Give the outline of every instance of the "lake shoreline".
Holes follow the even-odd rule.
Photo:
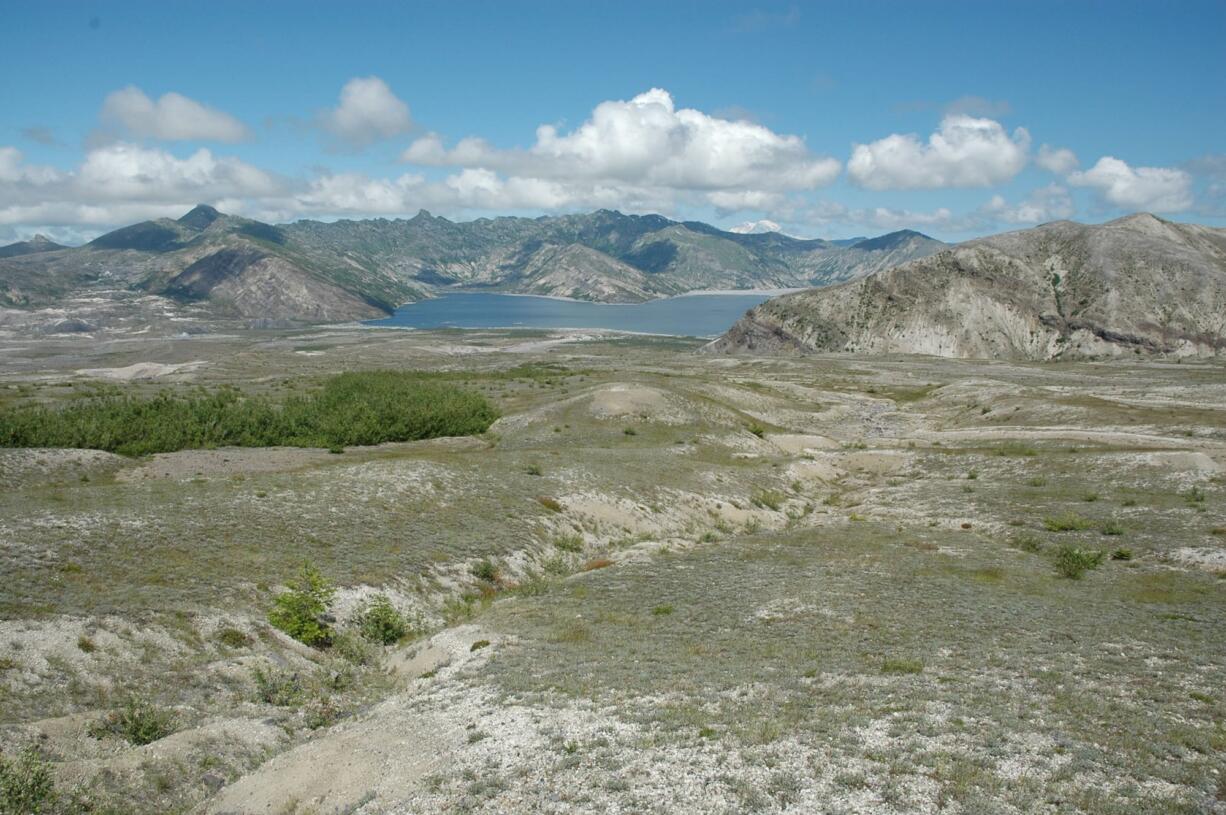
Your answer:
[[[724,334],[746,311],[773,297],[773,291],[735,291],[695,292],[637,303],[598,303],[551,296],[485,292],[451,292],[402,306],[389,317],[363,322],[363,326],[377,328],[500,330],[533,329],[537,330],[608,331],[634,335],[670,337],[688,337],[710,340]]]

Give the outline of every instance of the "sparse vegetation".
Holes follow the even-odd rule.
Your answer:
[[[255,683],[257,700],[279,707],[293,707],[301,703],[305,696],[305,689],[298,674],[290,671],[272,666],[265,667],[257,665],[252,670],[252,676]]]

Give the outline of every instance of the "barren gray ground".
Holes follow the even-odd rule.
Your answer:
[[[172,453],[135,461],[99,452],[0,450],[0,743],[6,753],[32,743],[53,763],[61,790],[80,789],[99,812],[543,812],[1226,813],[1226,637],[1226,370],[1218,363],[1019,364],[841,356],[778,360],[695,356],[696,342],[565,333],[330,330],[100,342],[66,337],[0,344],[0,400],[62,400],[103,380],[143,391],[225,383],[251,391],[292,391],[328,372],[381,367],[433,370],[487,394],[504,415],[485,437],[345,450],[225,450]],[[384,591],[419,622],[420,637],[360,664],[295,644],[264,622],[272,594],[307,557],[342,587],[335,612],[341,621],[373,591]],[[134,693],[173,710],[176,733],[143,747],[91,735],[90,725]],[[259,698],[252,675],[257,665],[297,676],[305,694],[281,707]],[[1078,581],[1062,577],[1052,563],[1063,544],[1110,555]],[[499,572],[494,582],[472,574],[484,559]]]

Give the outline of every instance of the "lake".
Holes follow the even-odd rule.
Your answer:
[[[714,338],[725,331],[750,308],[774,296],[772,291],[739,294],[694,294],[662,299],[635,304],[605,304],[532,296],[480,293],[452,293],[402,306],[390,317],[365,323],[373,326],[427,329],[450,328],[539,328],[608,329],[630,332]]]

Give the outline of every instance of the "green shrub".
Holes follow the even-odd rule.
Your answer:
[[[1117,548],[1111,554],[1111,559],[1121,561],[1129,561],[1132,559],[1133,555],[1131,550],[1126,548]]]
[[[332,586],[313,565],[307,562],[289,589],[274,598],[274,607],[268,614],[268,620],[275,627],[297,640],[312,647],[325,647],[331,643],[332,631],[327,622],[322,619],[336,591]]]
[[[470,647],[470,652],[475,652],[482,649],[490,646],[490,641],[485,639],[481,639],[483,640],[478,640],[472,643]]]
[[[1063,515],[1045,518],[1043,522],[1046,529],[1053,532],[1074,531],[1082,531],[1090,528],[1094,525],[1092,521],[1069,511]]]
[[[1035,536],[1030,534],[1022,534],[1017,536],[1013,539],[1012,544],[1016,548],[1027,552],[1036,553],[1042,551],[1044,543]]]
[[[747,429],[751,434],[759,438],[763,438],[765,434],[765,429],[762,425],[755,423],[748,425]]]
[[[540,505],[552,512],[559,513],[563,510],[562,504],[556,499],[551,496],[537,496],[536,500]]]
[[[384,645],[396,644],[409,633],[409,626],[405,618],[392,604],[388,596],[379,594],[371,602],[358,612],[353,621],[354,626],[363,638],[371,642]]]
[[[489,583],[496,583],[500,576],[500,572],[497,566],[487,558],[472,565],[470,570],[472,575],[480,580]]]
[[[637,430],[632,427],[627,427],[623,429],[623,434],[629,436],[633,436],[637,435]]]
[[[1066,545],[1058,550],[1055,557],[1055,565],[1058,572],[1064,577],[1075,580],[1080,579],[1086,571],[1098,567],[1105,558],[1105,552],[1094,550],[1085,550]]]
[[[267,669],[257,665],[252,670],[258,700],[278,707],[291,707],[300,704],[304,696],[304,688],[298,675],[271,665]]]
[[[570,535],[564,535],[557,537],[553,541],[554,547],[565,552],[577,553],[582,551],[584,547],[584,542],[582,536],[575,534]]]
[[[349,631],[339,631],[334,633],[332,645],[330,647],[330,653],[352,665],[361,666],[367,666],[377,662],[380,655],[380,647],[360,634]]]
[[[227,627],[222,629],[217,633],[216,637],[219,642],[227,647],[236,648],[246,647],[250,643],[250,639],[247,634],[240,630],[232,627]]]
[[[0,754],[0,815],[39,815],[53,812],[56,805],[56,797],[50,766],[34,749],[27,749],[11,760]]]
[[[278,402],[267,396],[248,396],[233,388],[180,392],[164,391],[149,399],[116,389],[57,408],[30,406],[0,409],[0,447],[62,447],[99,449],[133,456],[180,450],[232,446],[255,447],[273,446],[322,447],[341,452],[346,447],[449,436],[474,435],[486,432],[498,414],[481,396],[409,371],[348,372],[327,379],[318,391],[304,396],[291,396]]]
[[[756,506],[776,511],[780,509],[785,499],[781,494],[773,491],[763,491],[756,494],[752,499],[752,503]]]
[[[1103,524],[1100,531],[1104,536],[1119,536],[1125,533],[1124,527],[1119,523],[1115,521],[1108,521]]]
[[[132,696],[121,709],[109,713],[90,728],[90,734],[96,738],[102,738],[108,735],[120,736],[134,745],[141,746],[149,744],[167,736],[174,732],[174,717],[170,711],[158,707],[146,700]]]

